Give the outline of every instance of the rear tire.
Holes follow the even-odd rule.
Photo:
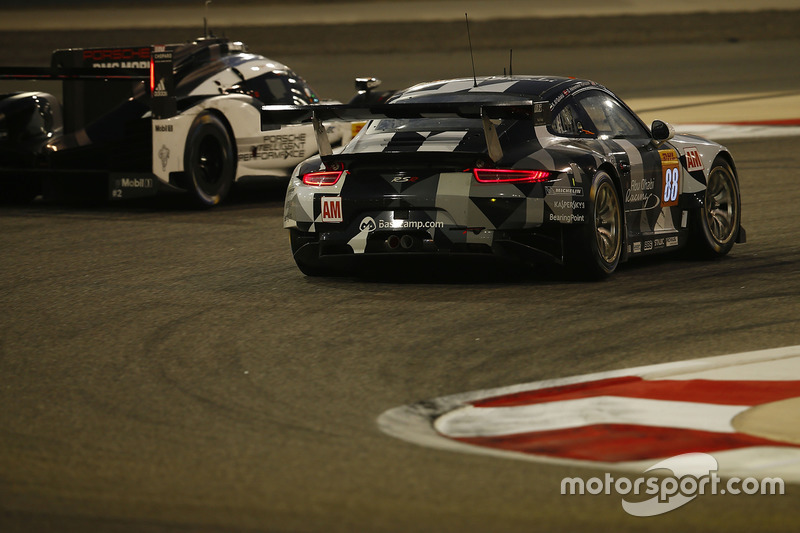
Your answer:
[[[197,205],[201,207],[211,207],[222,202],[230,191],[236,172],[236,154],[227,129],[221,119],[212,113],[203,111],[194,121],[187,137],[184,164],[187,185]]]
[[[707,187],[704,194],[703,206],[693,213],[691,228],[691,249],[698,257],[709,258],[725,256],[732,248],[738,236],[741,218],[741,209],[739,185],[734,172],[729,163],[722,159],[718,158],[714,162],[708,176]]]
[[[310,253],[303,253],[303,246],[314,241],[310,234],[301,232],[295,229],[290,229],[290,240],[293,257],[299,270],[307,276],[311,277],[330,276],[332,272],[321,265],[318,258],[314,259]]]
[[[588,203],[586,207],[586,220],[584,224],[567,226],[565,230],[565,263],[569,273],[578,278],[594,280],[604,279],[616,270],[621,257],[623,238],[623,223],[621,202],[615,183],[606,172],[598,171],[593,178]]]

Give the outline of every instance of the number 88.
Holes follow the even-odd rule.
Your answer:
[[[665,175],[664,198],[664,202],[673,202],[677,200],[678,194],[679,172],[678,168],[670,168],[666,170]]]

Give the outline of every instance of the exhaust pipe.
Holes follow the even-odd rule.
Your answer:
[[[396,250],[401,244],[401,238],[396,235],[391,235],[385,240],[384,244],[387,249],[392,250]]]
[[[406,234],[401,236],[392,233],[384,242],[384,247],[390,251],[397,251],[400,247],[404,251],[410,251],[418,248],[419,243],[418,239],[411,235]]]
[[[400,240],[401,247],[405,250],[410,250],[415,247],[416,239],[410,235],[403,235]]]

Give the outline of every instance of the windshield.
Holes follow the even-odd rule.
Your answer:
[[[230,92],[239,92],[256,98],[265,104],[309,105],[319,102],[317,96],[304,80],[291,71],[273,71],[244,81],[230,88]]]
[[[550,129],[554,134],[570,137],[626,138],[648,138],[648,133],[635,116],[609,95],[603,92],[594,90],[577,93],[573,98],[567,98],[555,109],[555,113]]]

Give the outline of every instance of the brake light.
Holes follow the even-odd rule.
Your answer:
[[[482,169],[474,168],[473,173],[476,180],[481,183],[537,183],[549,181],[552,177],[554,173],[549,171],[541,170],[492,169]]]
[[[345,171],[321,171],[319,172],[315,172],[304,174],[302,180],[304,184],[315,186],[331,186],[336,184],[344,172]]]
[[[153,95],[155,88],[154,62],[154,60],[152,56],[151,55],[150,62],[149,77],[150,93],[151,97]]]

